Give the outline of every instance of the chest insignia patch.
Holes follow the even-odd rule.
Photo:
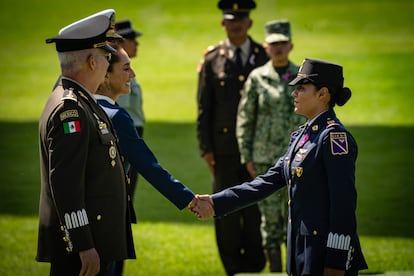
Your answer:
[[[344,155],[349,153],[348,146],[347,134],[344,132],[334,132],[330,133],[330,139],[331,151],[332,155]]]

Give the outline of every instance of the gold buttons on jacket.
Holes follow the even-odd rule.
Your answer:
[[[228,128],[223,128],[223,133],[227,133],[228,132]]]
[[[244,75],[239,75],[239,77],[238,78],[240,82],[243,82],[245,79]]]
[[[319,233],[315,230],[313,230],[312,234],[315,236]]]
[[[96,221],[100,221],[102,218],[102,216],[101,215],[97,215],[96,219],[98,220]]]
[[[224,81],[220,81],[220,86],[224,86],[225,84],[225,82]]]

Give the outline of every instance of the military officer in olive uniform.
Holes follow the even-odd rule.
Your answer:
[[[103,81],[109,64],[108,59],[115,50],[107,44],[108,38],[116,36],[113,30],[115,11],[105,10],[78,21],[60,30],[59,35],[46,40],[47,43],[55,43],[59,58],[62,76],[62,85],[58,85],[50,96],[45,106],[39,122],[40,147],[41,186],[39,213],[39,225],[37,261],[51,263],[50,275],[97,275],[106,275],[109,264],[115,260],[135,258],[130,220],[133,210],[129,209],[124,170],[116,137],[110,121],[103,110],[98,106],[92,95]]]
[[[289,216],[287,234],[287,262],[286,267],[288,275],[358,275],[358,271],[367,268],[357,232],[356,212],[357,196],[355,185],[355,168],[358,151],[357,144],[353,137],[336,116],[334,109],[335,105],[343,106],[351,96],[351,90],[343,85],[343,70],[341,65],[317,59],[305,59],[300,68],[297,77],[288,84],[297,86],[292,93],[296,113],[303,115],[308,119],[307,123],[296,131],[292,133],[290,143],[286,152],[266,174],[256,177],[253,181],[229,188],[211,196],[198,196],[198,200],[208,200],[214,206],[215,216],[221,216],[269,196],[282,187],[287,186],[289,198]],[[200,213],[201,208],[196,208],[201,218],[207,218],[212,213]]]
[[[256,7],[255,2],[250,0],[222,0],[218,2],[218,6],[223,12],[222,25],[227,34],[227,39],[216,46],[208,48],[199,68],[198,97],[198,118],[197,133],[201,154],[205,160],[213,176],[213,191],[217,192],[250,179],[249,175],[245,167],[240,163],[240,155],[235,134],[237,110],[244,82],[251,71],[255,68],[264,64],[268,59],[264,48],[248,36],[248,31],[252,25],[252,21],[249,16],[249,12]],[[265,264],[265,260],[261,244],[260,221],[260,212],[256,204],[223,218],[215,220],[216,239],[221,259],[227,274],[231,275],[241,272],[257,272],[262,270]]]

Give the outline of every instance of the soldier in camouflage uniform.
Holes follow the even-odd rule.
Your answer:
[[[299,126],[305,119],[294,113],[293,101],[291,96],[292,88],[287,84],[294,79],[298,71],[298,66],[289,61],[288,56],[293,47],[290,34],[290,25],[288,21],[271,21],[265,25],[266,39],[265,48],[271,60],[264,65],[253,70],[247,79],[239,106],[237,121],[237,137],[241,155],[241,160],[253,178],[257,175],[263,174],[276,162],[274,161],[285,153],[289,140],[289,134]],[[261,232],[262,230],[263,245],[269,264],[271,272],[277,272],[282,270],[281,253],[280,248],[286,241],[287,203],[288,199],[286,187],[284,188],[259,203],[262,219]]]

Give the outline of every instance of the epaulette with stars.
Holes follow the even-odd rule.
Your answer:
[[[63,102],[65,100],[71,100],[77,102],[77,97],[73,92],[73,88],[68,88],[70,89],[65,89],[63,94],[62,98]]]

